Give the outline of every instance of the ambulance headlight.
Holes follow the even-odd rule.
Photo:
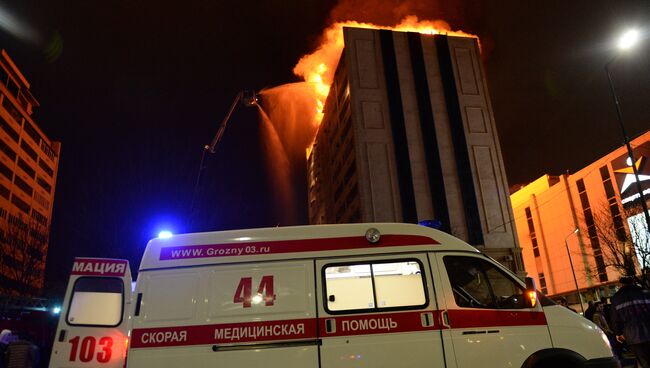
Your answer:
[[[58,315],[60,313],[61,309],[59,306],[56,306],[52,308],[52,312],[54,315]]]
[[[368,242],[372,244],[375,244],[379,242],[381,235],[378,229],[374,228],[371,228],[366,231],[365,236]]]

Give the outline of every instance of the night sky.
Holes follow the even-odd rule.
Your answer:
[[[630,26],[650,27],[650,3],[646,0],[607,1],[597,0],[534,2],[506,0],[424,1],[252,1],[248,2],[131,0],[94,1],[82,0],[0,0],[0,9],[31,31],[31,36],[0,29],[0,46],[5,48],[31,84],[33,94],[41,104],[33,118],[51,139],[62,142],[62,148],[47,269],[47,296],[59,297],[74,256],[130,258],[134,272],[147,241],[164,228],[180,232],[298,224],[307,222],[304,170],[296,154],[292,161],[297,202],[292,216],[281,216],[260,133],[260,121],[255,109],[237,108],[216,154],[209,157],[198,190],[194,190],[203,146],[211,140],[237,93],[244,89],[258,90],[298,81],[291,71],[300,57],[315,50],[322,30],[334,20],[356,20],[392,25],[406,15],[415,14],[421,19],[444,19],[453,27],[479,36],[509,184],[527,183],[546,173],[557,174],[576,171],[623,143],[604,68],[616,51],[610,46],[614,37]],[[613,75],[629,134],[633,137],[650,128],[650,38],[644,45],[613,63]],[[193,193],[196,202],[190,217]],[[6,25],[7,14],[0,21]]]

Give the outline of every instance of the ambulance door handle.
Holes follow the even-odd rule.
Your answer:
[[[440,315],[441,317],[441,322],[442,326],[447,327],[445,328],[450,328],[449,318],[448,313],[449,312],[445,309],[446,310],[442,310]]]
[[[423,327],[431,327],[435,324],[434,323],[433,313],[429,312],[423,312],[425,313],[421,313],[421,323]]]
[[[135,308],[135,312],[134,314],[135,316],[139,316],[140,312],[141,305],[142,299],[142,293],[138,293],[137,295],[137,299]]]
[[[58,340],[59,342],[63,342],[65,341],[66,331],[67,330],[62,329],[62,331],[61,329],[59,333]]]

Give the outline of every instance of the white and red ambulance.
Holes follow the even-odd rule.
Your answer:
[[[525,284],[504,267],[467,244],[443,232],[417,225],[399,224],[352,224],[290,227],[187,234],[151,240],[143,256],[133,297],[127,262],[118,260],[76,259],[62,312],[50,366],[55,367],[156,367],[316,367],[320,368],[439,367],[616,367],[606,336],[592,322],[538,294],[529,278]]]

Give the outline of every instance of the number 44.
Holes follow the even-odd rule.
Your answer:
[[[268,275],[262,277],[255,296],[252,295],[252,277],[245,277],[241,278],[234,295],[233,303],[243,303],[243,307],[247,308],[251,307],[253,303],[258,304],[264,301],[266,306],[273,306],[276,296],[274,293],[274,279],[273,275]]]

